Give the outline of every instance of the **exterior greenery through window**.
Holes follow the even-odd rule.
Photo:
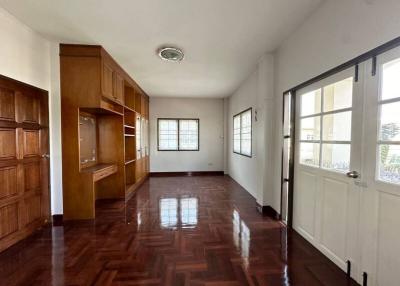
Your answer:
[[[199,119],[158,119],[158,151],[199,151]]]
[[[378,179],[382,181],[398,184],[400,184],[400,118],[399,114],[400,106],[399,79],[400,71],[400,58],[383,65],[379,105],[379,125],[378,143],[377,141],[379,158],[378,163]]]
[[[250,157],[252,156],[252,109],[250,108],[238,114],[233,117],[233,152],[239,154]]]

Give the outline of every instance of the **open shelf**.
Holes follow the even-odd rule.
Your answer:
[[[98,163],[98,164],[89,167],[83,168],[81,168],[81,172],[93,173],[100,172],[107,169],[118,166],[115,164]]]
[[[135,112],[125,108],[124,111],[124,127],[130,129],[135,129],[136,125],[135,124],[136,113]]]
[[[133,136],[125,136],[125,162],[128,162],[136,159],[136,138]]]
[[[126,108],[130,108],[128,109],[133,110],[135,109],[135,90],[132,86],[128,85],[125,85],[124,96],[125,94],[125,104]]]
[[[129,107],[125,106],[124,107],[125,111],[135,112],[135,110]]]
[[[131,193],[136,182],[135,177],[136,177],[135,172],[136,172],[136,168],[135,163],[133,163],[125,166],[125,183],[126,187],[125,190],[127,194]]]
[[[135,136],[135,127],[131,126],[124,125],[124,132],[125,136]]]
[[[131,164],[135,162],[137,160],[135,159],[129,159],[131,160],[127,160],[125,163],[125,165]]]

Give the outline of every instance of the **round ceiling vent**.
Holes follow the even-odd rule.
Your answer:
[[[157,53],[161,59],[169,61],[178,62],[184,59],[184,54],[182,50],[178,48],[174,47],[163,47],[159,49],[158,49]]]

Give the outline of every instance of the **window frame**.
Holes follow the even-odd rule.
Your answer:
[[[200,151],[200,119],[198,118],[157,118],[157,151],[161,151],[186,152],[184,151],[193,152]],[[160,149],[160,124],[160,120],[173,120],[177,122],[177,128],[178,126],[177,135],[177,149]],[[197,121],[197,149],[180,149],[180,121],[182,120],[190,120]]]
[[[352,129],[353,127],[351,124],[351,129],[350,140],[328,140],[324,139],[323,119],[327,116],[348,112],[354,113],[354,103],[353,101],[351,107],[340,108],[327,111],[324,110],[324,104],[325,88],[333,84],[352,78],[353,86],[353,97],[354,95],[354,82],[356,81],[356,77],[352,71],[352,69],[347,69],[334,74],[327,78],[318,81],[306,87],[299,89],[296,94],[299,98],[299,108],[296,119],[298,122],[298,134],[297,144],[299,144],[299,149],[297,153],[299,164],[304,167],[312,168],[326,171],[341,174],[345,173],[351,170],[352,166],[352,158],[351,153],[353,146],[352,137],[353,133]],[[347,171],[343,171],[336,169],[324,167],[322,162],[323,156],[323,146],[330,145],[350,145],[349,170]],[[315,92],[319,90],[320,92],[320,111],[312,114],[303,115],[301,114],[302,96],[311,92]],[[305,164],[301,162],[300,143],[306,143],[319,144],[319,156],[318,165]],[[320,128],[319,133],[319,139],[317,140],[302,139],[301,136],[302,126],[301,121],[304,119],[315,118],[319,116],[319,124]],[[351,117],[353,119],[352,114]]]
[[[400,59],[397,55],[393,57],[390,53],[388,56],[380,60],[384,62],[379,62],[378,73],[374,76],[378,76],[378,89],[377,108],[376,113],[377,111],[376,124],[377,122],[376,131],[376,142],[375,166],[375,182],[391,185],[396,187],[400,186],[400,183],[387,180],[381,177],[380,173],[381,169],[381,158],[380,147],[384,145],[393,145],[400,146],[400,140],[381,140],[382,124],[382,110],[383,106],[393,104],[400,103],[400,97],[389,98],[387,99],[383,99],[383,76],[384,66],[389,63],[397,61],[400,62]]]
[[[252,154],[253,148],[252,144],[253,134],[253,116],[252,107],[250,107],[234,115],[233,114],[232,129],[233,133],[232,134],[232,147],[233,153],[244,156],[250,158],[252,158]],[[250,155],[242,153],[242,143],[241,145],[242,137],[241,139],[242,131],[242,114],[247,112],[250,111],[250,119],[251,117],[250,124]],[[234,123],[235,119],[237,116],[240,116],[240,130],[239,134],[240,138],[239,142],[240,144],[240,152],[236,152],[234,148],[234,135],[235,127]]]

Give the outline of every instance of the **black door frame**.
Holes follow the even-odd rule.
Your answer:
[[[376,73],[376,60],[377,56],[400,46],[400,37],[398,37],[378,47],[367,52],[321,74],[290,89],[283,93],[282,120],[282,129],[283,131],[284,119],[284,101],[285,95],[289,93],[291,96],[291,111],[290,109],[291,119],[290,126],[291,150],[289,160],[289,178],[284,178],[283,177],[283,158],[284,146],[282,143],[281,173],[281,206],[280,213],[282,213],[283,195],[283,184],[285,179],[288,179],[288,200],[287,211],[288,215],[287,222],[287,226],[291,228],[293,223],[293,207],[294,185],[294,164],[295,154],[296,126],[295,128],[296,120],[296,91],[317,82],[329,77],[337,73],[352,67],[355,67],[355,80],[358,81],[358,65],[361,63],[372,59],[373,63],[371,73],[374,77]]]

